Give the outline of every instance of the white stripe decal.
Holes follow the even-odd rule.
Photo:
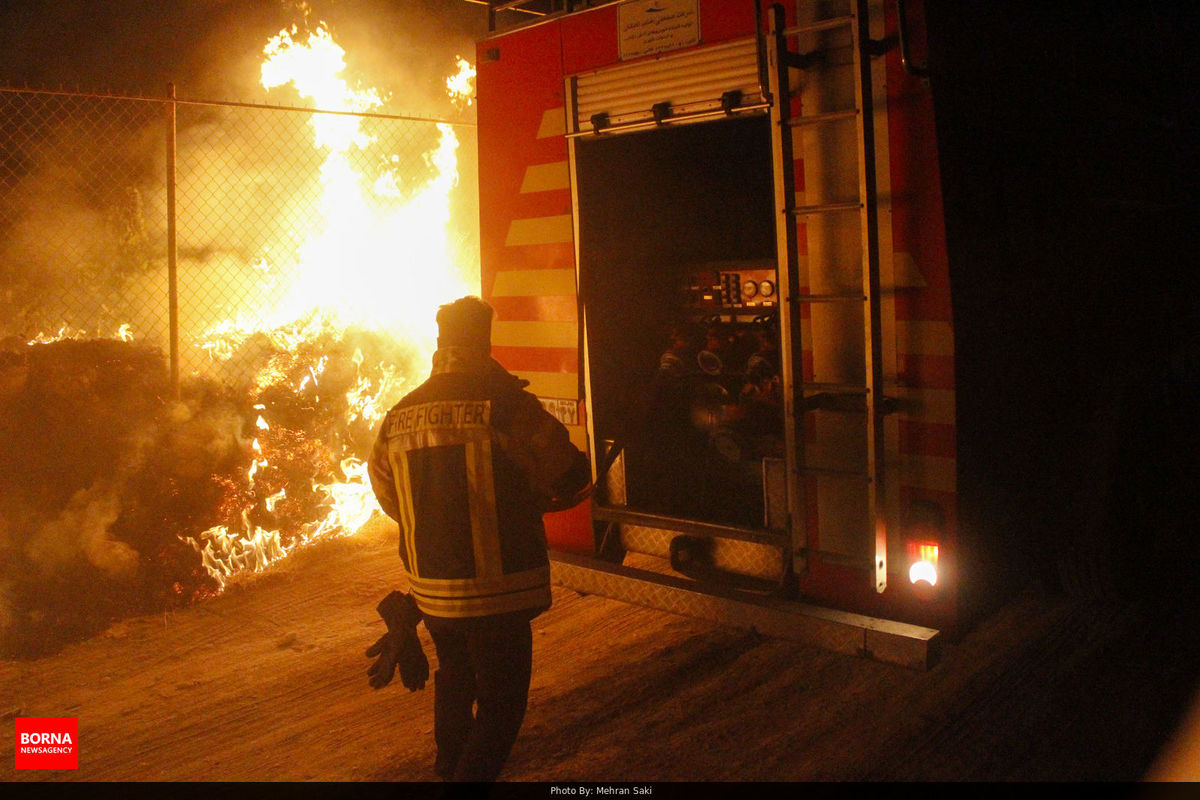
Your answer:
[[[568,189],[570,185],[568,165],[566,161],[532,165],[527,167],[520,190],[521,194]]]
[[[568,243],[573,242],[573,220],[570,214],[522,219],[516,219],[511,222],[506,238],[505,246],[513,246]]]
[[[499,531],[496,512],[490,439],[481,439],[465,445],[466,469],[468,478],[471,527],[476,577],[483,581],[503,574],[499,544]]]
[[[578,347],[578,327],[576,322],[510,321],[497,321],[493,323],[492,340],[493,345],[504,346],[574,348]]]
[[[895,322],[897,347],[899,353],[941,356],[952,356],[954,352],[954,338],[951,323],[942,321],[899,321]]]
[[[565,135],[566,127],[565,107],[556,107],[545,111],[542,116],[536,138],[541,139]]]
[[[494,279],[492,297],[543,296],[572,296],[576,295],[575,273],[573,269],[546,269],[544,270],[509,270],[497,272]]]
[[[895,252],[893,258],[895,287],[925,287],[927,283],[911,255],[906,252]]]
[[[418,568],[414,541],[415,517],[412,501],[407,455],[406,451],[394,451],[390,449],[388,455],[392,467],[399,508],[401,538],[408,556],[408,567],[412,575],[418,574]]]
[[[518,372],[518,377],[528,380],[530,384],[527,390],[538,397],[547,397],[577,399],[579,394],[577,373],[553,372]]]
[[[952,493],[956,492],[957,484],[956,459],[910,454],[899,455],[899,481],[901,485]]]

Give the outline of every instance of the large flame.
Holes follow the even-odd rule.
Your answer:
[[[322,338],[336,337],[352,323],[357,329],[386,331],[416,351],[422,369],[435,346],[435,309],[440,304],[474,291],[457,263],[451,221],[450,193],[458,181],[457,140],[451,125],[438,124],[438,144],[425,158],[422,182],[416,186],[397,156],[387,159],[374,176],[357,172],[352,155],[373,143],[362,129],[362,117],[343,113],[313,113],[313,145],[326,154],[320,170],[320,195],[311,199],[320,221],[300,248],[295,281],[280,291],[272,309],[256,309],[255,320],[235,319],[216,325],[201,337],[201,344],[215,360],[226,358],[250,335],[264,336],[278,348],[289,352]],[[286,486],[263,498],[257,478],[271,465],[258,438],[254,438],[252,463],[244,479],[252,499],[242,512],[240,526],[216,526],[187,541],[200,553],[206,569],[220,584],[246,570],[258,571],[305,543],[327,536],[354,534],[377,509],[361,455],[343,451],[338,470],[343,479],[303,488],[323,498],[324,517],[305,524],[300,535],[285,543],[277,531],[254,521],[253,511],[270,513],[299,487]],[[368,112],[384,103],[376,91],[352,88],[345,78],[345,53],[322,24],[303,37],[296,29],[282,31],[266,44],[261,84],[268,89],[289,85],[326,112]],[[342,422],[376,425],[410,381],[394,363],[367,363],[360,349],[352,360],[358,376],[345,396],[348,417]],[[265,369],[254,379],[258,390],[286,384],[294,394],[320,390],[327,358],[311,363],[299,377],[285,369]],[[473,67],[459,58],[458,73],[447,81],[447,91],[458,106],[469,104]],[[258,429],[270,433],[267,406],[259,406]],[[268,272],[273,266],[264,258],[255,267]]]

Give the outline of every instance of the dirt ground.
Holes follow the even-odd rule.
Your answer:
[[[502,778],[511,781],[561,782],[778,781],[1140,780],[1160,753],[1190,701],[1200,669],[1189,608],[1084,607],[1054,597],[1023,593],[959,641],[945,645],[934,669],[918,672],[555,588],[554,607],[535,621],[534,670],[527,720]],[[13,781],[433,781],[432,687],[410,694],[397,681],[380,692],[368,688],[363,650],[383,631],[373,606],[385,593],[404,584],[391,527],[379,523],[351,538],[314,545],[268,574],[230,587],[221,597],[184,611],[121,621],[99,636],[37,661],[0,662],[0,716],[76,716],[79,721],[79,770],[57,772],[15,771],[11,736],[0,737],[0,780]],[[432,645],[421,629],[433,668]]]

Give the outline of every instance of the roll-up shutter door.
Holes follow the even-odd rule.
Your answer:
[[[767,107],[760,81],[758,45],[754,37],[645,61],[606,68],[571,77],[574,107],[572,136],[584,135],[602,131],[608,133],[642,129],[660,124],[696,121],[726,114],[762,111]]]

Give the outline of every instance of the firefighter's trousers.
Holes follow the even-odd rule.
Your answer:
[[[437,748],[436,773],[445,780],[487,782],[495,780],[509,755],[524,719],[531,675],[532,651],[531,612],[462,619],[426,618],[425,623],[435,645],[438,663],[435,679],[434,735]]]

